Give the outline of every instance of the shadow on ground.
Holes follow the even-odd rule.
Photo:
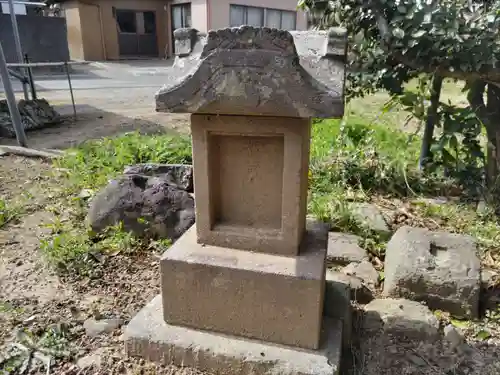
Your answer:
[[[152,111],[146,115],[137,116],[130,116],[102,110],[92,106],[80,105],[77,108],[77,116],[75,121],[71,108],[66,108],[61,112],[64,122],[46,128],[27,132],[28,146],[32,148],[42,149],[46,148],[53,149],[63,149],[73,147],[88,140],[106,137],[114,137],[127,132],[138,131],[142,133],[149,134],[175,132],[185,133],[189,131],[189,119],[188,115],[159,113]],[[17,145],[16,139],[0,138],[0,145]]]

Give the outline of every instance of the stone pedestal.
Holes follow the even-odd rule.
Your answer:
[[[208,37],[200,36],[188,57],[176,60],[175,70],[186,75],[166,85],[156,96],[158,111],[191,113],[196,209],[196,225],[182,236],[161,258],[162,320],[158,315],[159,299],[153,302],[133,320],[126,332],[127,353],[179,364],[179,357],[201,368],[223,373],[327,374],[339,364],[327,362],[340,356],[341,339],[334,345],[322,341],[326,243],[305,229],[311,117],[340,117],[343,112],[345,34],[337,30],[293,35],[285,31],[263,28],[242,27],[208,32]],[[225,358],[238,358],[241,363],[223,371],[199,351],[212,352]],[[260,340],[260,344],[252,343],[248,359],[239,350],[247,339]],[[333,323],[323,337],[340,337],[341,324]],[[251,372],[245,363],[251,356],[263,357]],[[234,346],[233,355],[225,355],[223,334]],[[297,360],[316,361],[319,365],[310,369],[297,364]],[[330,350],[299,355],[301,350],[318,350],[326,345]],[[270,349],[272,344],[287,345],[288,349]],[[277,372],[267,372],[277,364],[284,367]],[[273,361],[274,365],[262,366],[262,361]],[[148,355],[151,350],[167,352]],[[316,47],[316,54],[304,54]],[[267,349],[274,354],[266,359]],[[194,337],[207,341],[196,343]],[[157,345],[150,339],[157,337]],[[175,335],[189,336],[181,339]]]
[[[325,250],[314,243],[314,237],[309,242],[305,238],[303,250],[299,256],[287,257],[198,244],[195,229],[193,227],[164,254],[161,260],[161,279],[164,320],[170,324],[185,326],[310,349],[317,349],[319,345],[323,305],[325,265]]]

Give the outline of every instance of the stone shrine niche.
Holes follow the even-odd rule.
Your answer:
[[[325,279],[326,237],[306,228],[311,118],[339,118],[343,116],[346,45],[346,33],[342,30],[295,32],[245,26],[212,31],[205,35],[189,29],[175,31],[178,55],[165,85],[156,95],[156,108],[158,112],[191,113],[196,223],[163,254],[160,262],[161,294],[147,305],[130,323],[125,334],[126,350],[129,355],[185,366],[194,366],[220,374],[329,374],[338,372],[343,322],[323,319]]]

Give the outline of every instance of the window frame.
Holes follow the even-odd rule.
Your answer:
[[[243,25],[248,25],[248,9],[250,8],[262,10],[261,27],[266,27],[267,19],[267,10],[275,11],[279,12],[280,16],[280,29],[283,29],[283,14],[285,13],[294,14],[294,19],[293,30],[297,30],[297,12],[295,11],[264,7],[259,7],[251,5],[236,4],[230,3],[229,14],[229,21],[230,27],[237,27]],[[243,24],[239,25],[233,25],[231,21],[231,8],[239,8],[243,10]]]

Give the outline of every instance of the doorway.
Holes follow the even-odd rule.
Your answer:
[[[172,40],[174,40],[173,33],[176,29],[181,28],[188,28],[192,26],[191,19],[191,3],[183,3],[181,4],[176,4],[171,6],[171,10]],[[175,40],[173,44],[173,50],[175,54]]]
[[[158,57],[158,48],[156,30],[156,13],[153,11],[139,11],[123,9],[115,9],[115,17],[117,25],[118,33],[119,53],[120,57]]]

